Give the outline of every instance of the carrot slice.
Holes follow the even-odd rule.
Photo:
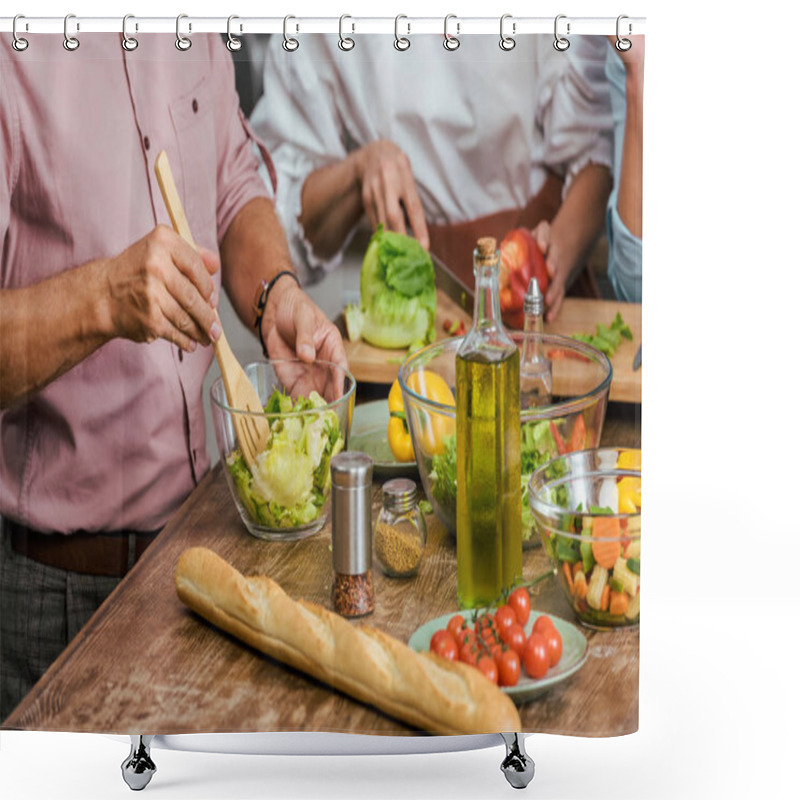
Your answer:
[[[568,585],[571,596],[574,592],[574,585],[570,567],[569,563],[565,562],[563,564],[563,571],[565,575]]]
[[[609,608],[609,613],[613,615],[621,615],[625,613],[629,605],[628,595],[624,592],[619,592],[612,590],[610,591]]]
[[[607,584],[602,590],[601,599],[601,611],[607,611],[609,607],[610,595],[610,588]]]
[[[593,517],[592,526],[592,553],[596,562],[601,566],[612,570],[621,551],[620,541],[597,541],[597,539],[620,539],[620,526],[619,519],[601,516]]]

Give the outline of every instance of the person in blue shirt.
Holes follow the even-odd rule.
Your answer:
[[[607,206],[607,231],[609,247],[608,275],[615,293],[619,299],[632,302],[642,302],[642,108],[644,61],[644,36],[632,37],[632,47],[622,53],[613,46],[616,37],[609,37],[611,42],[606,63],[606,74],[610,84],[614,135],[614,186]]]

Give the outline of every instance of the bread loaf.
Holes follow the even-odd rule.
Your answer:
[[[275,659],[302,671],[418,729],[440,734],[472,734],[520,731],[521,721],[512,700],[472,666],[444,659],[431,653],[417,653],[398,640],[368,625],[355,625],[315,603],[293,600],[273,581],[265,576],[245,577],[209,549],[192,547],[181,555],[176,570],[176,589],[181,601],[210,622]]]

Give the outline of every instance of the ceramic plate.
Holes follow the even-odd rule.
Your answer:
[[[513,687],[501,687],[517,704],[524,703],[542,694],[561,682],[567,679],[580,669],[586,661],[588,648],[587,640],[577,627],[553,614],[549,615],[562,638],[563,646],[562,656],[558,664],[549,670],[545,677],[538,680],[528,677],[523,668],[519,683]],[[416,630],[409,639],[409,646],[417,652],[429,650],[431,638],[437,630],[445,628],[450,619],[460,612],[453,612],[428,621]],[[536,618],[542,614],[532,610],[530,618],[525,628],[526,636],[530,635]]]
[[[350,430],[348,450],[364,452],[372,457],[374,473],[380,477],[408,477],[414,479],[418,476],[416,461],[405,463],[396,461],[388,444],[387,429],[389,416],[387,400],[376,400],[355,406]]]

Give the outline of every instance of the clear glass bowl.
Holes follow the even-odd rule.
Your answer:
[[[559,582],[581,623],[588,627],[603,630],[637,625],[639,621],[639,603],[641,548],[641,450],[626,448],[604,448],[573,453],[554,459],[534,472],[529,485],[530,508],[544,547],[557,573]]]
[[[508,332],[521,351],[528,339],[536,339],[541,354],[551,357],[553,385],[552,403],[521,410],[522,442],[522,481],[523,547],[540,543],[534,531],[528,503],[528,478],[537,467],[559,454],[559,447],[579,449],[598,447],[600,441],[612,376],[610,360],[595,348],[562,335],[516,332]],[[424,396],[410,386],[409,381],[416,387],[423,385],[422,377],[412,378],[415,373],[430,371],[439,375],[455,394],[455,359],[463,337],[457,337],[430,345],[410,355],[399,369],[399,380],[416,459],[424,490],[438,517],[454,536],[456,529],[456,480],[455,403],[441,403]]]
[[[257,391],[262,404],[266,405],[274,390],[280,390],[294,401],[299,397],[308,398],[313,390],[319,394],[324,404],[319,407],[284,414],[276,413],[265,414],[270,424],[271,433],[267,450],[258,456],[260,477],[254,479],[240,455],[235,433],[234,417],[251,413],[229,406],[222,379],[218,378],[210,387],[211,405],[215,434],[231,496],[248,531],[258,538],[273,540],[294,540],[304,538],[318,532],[326,522],[330,484],[329,461],[334,449],[332,430],[338,428],[336,451],[346,448],[352,415],[356,383],[349,371],[335,364],[319,361],[309,364],[296,360],[270,360],[250,363],[243,368]]]

